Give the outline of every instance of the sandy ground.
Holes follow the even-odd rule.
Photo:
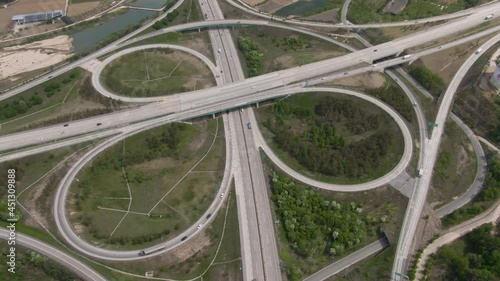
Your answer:
[[[92,2],[88,2],[73,4],[69,5],[68,12],[68,14],[67,15],[71,17],[72,16],[80,14],[86,12],[95,8],[99,6],[100,2],[101,1],[94,1]]]
[[[0,79],[4,79],[9,78],[15,80],[15,76],[21,73],[43,68],[56,64],[71,56],[72,40],[71,38],[65,35],[61,35],[54,38],[35,42],[29,44],[10,47],[5,48],[0,51]]]
[[[59,10],[64,10],[65,6],[66,0],[19,0],[18,2],[8,7],[9,8],[0,9],[0,32],[5,32],[11,20],[13,15],[33,13],[48,11]]]

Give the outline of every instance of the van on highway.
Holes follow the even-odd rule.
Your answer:
[[[248,129],[252,129],[252,126],[250,122],[248,124],[247,122],[247,127]]]
[[[486,16],[484,20],[488,20],[492,18],[494,15],[495,14],[491,14],[487,16]]]
[[[475,53],[476,54],[478,54],[482,52],[482,48],[480,48],[476,50]]]
[[[184,241],[189,237],[185,236],[180,240],[182,241]]]
[[[404,57],[403,55],[403,60],[409,59],[413,56],[411,55],[405,55]]]
[[[221,53],[221,49],[219,47],[218,52],[219,53]]]

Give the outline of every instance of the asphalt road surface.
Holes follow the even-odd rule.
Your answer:
[[[422,177],[417,179],[415,188],[407,208],[398,243],[395,260],[391,274],[393,280],[403,280],[402,274],[406,272],[408,264],[408,258],[419,220],[425,201],[436,159],[439,146],[443,132],[445,123],[449,113],[455,92],[466,73],[473,64],[480,56],[477,54],[472,54],[466,61],[457,72],[448,87],[442,98],[441,104],[434,123],[439,125],[433,129],[432,134],[424,153],[424,158],[422,167],[423,171]],[[481,46],[482,50],[486,50],[500,40],[500,34],[497,34]]]
[[[106,281],[106,279],[98,273],[88,266],[84,264],[78,260],[54,247],[38,240],[30,237],[22,233],[16,232],[16,243],[23,246],[33,250],[44,255],[48,257],[67,268],[80,277],[85,280],[92,281]],[[7,229],[2,227],[0,230],[0,239],[8,240],[11,232]]]

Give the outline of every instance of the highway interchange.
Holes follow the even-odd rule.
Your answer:
[[[93,247],[75,235],[65,216],[65,195],[73,178],[84,165],[106,148],[128,136],[165,123],[213,114],[282,96],[309,91],[329,91],[347,94],[355,94],[351,91],[338,89],[308,88],[304,87],[343,77],[344,69],[349,69],[349,75],[373,70],[372,61],[398,54],[410,47],[423,44],[464,30],[482,23],[486,15],[492,12],[500,13],[500,5],[493,3],[486,8],[480,7],[453,16],[467,16],[407,37],[357,51],[352,48],[347,49],[354,52],[344,56],[264,75],[250,79],[244,79],[236,51],[229,32],[223,28],[210,28],[209,33],[216,61],[216,66],[202,55],[191,50],[184,50],[197,56],[207,64],[216,77],[221,69],[223,74],[216,78],[218,87],[165,97],[131,99],[115,95],[105,90],[94,71],[93,82],[96,89],[104,95],[125,101],[150,102],[145,105],[131,110],[72,122],[68,128],[64,128],[64,142],[77,143],[83,133],[85,139],[115,135],[101,143],[79,160],[66,175],[59,187],[54,208],[57,224],[65,240],[80,252],[100,259],[121,260],[134,260],[144,258],[137,255],[137,251],[111,251]],[[259,130],[245,130],[247,121],[256,124],[252,108],[241,111],[233,111],[223,116],[226,142],[226,169],[220,190],[227,192],[231,176],[235,179],[240,225],[242,240],[242,254],[245,280],[281,280],[281,275],[272,218],[266,193],[264,177],[257,148],[261,147],[269,155],[273,154],[263,140]],[[398,247],[393,273],[404,272],[413,236],[425,199],[433,165],[453,95],[462,77],[478,56],[471,56],[454,78],[443,99],[436,122],[443,125],[434,129],[428,143],[421,147],[419,160],[425,172],[423,177],[416,180],[416,187],[410,201]],[[46,142],[61,139],[61,124],[40,129],[0,137],[0,151],[6,151],[38,144],[41,136]],[[412,142],[407,127],[397,113],[379,101],[372,98],[374,103],[386,110],[396,121],[402,130],[405,141],[405,153],[396,167],[384,177],[357,187],[351,186],[349,191],[365,190],[383,185],[404,171],[412,154]],[[92,59],[140,40],[133,39],[128,42],[124,40],[110,45],[89,56],[14,90],[0,96],[0,101],[46,81],[47,77],[61,74]],[[236,20],[222,20],[222,13],[216,1],[199,0],[209,16],[208,25],[215,26],[229,24],[263,25],[262,21]],[[196,225],[200,222],[207,226],[204,215],[199,222],[175,238],[165,243],[167,247],[155,254],[163,253],[185,242],[179,240],[183,235],[192,236],[197,232]],[[342,185],[329,187],[324,184],[312,182],[283,165],[282,169],[299,180],[323,188],[346,191],[348,187]],[[208,24],[199,22],[161,30],[154,35],[197,27],[202,27]],[[436,48],[429,48],[417,54],[413,54],[414,58],[457,45],[456,40]],[[377,70],[407,62],[398,57],[379,64]],[[223,202],[216,198],[205,214],[217,212]],[[481,47],[486,50],[499,40],[498,34]],[[105,60],[100,66],[100,71],[107,62],[127,52],[126,49]],[[498,32],[500,28],[496,27],[481,32],[481,36]],[[0,155],[0,161],[11,160],[14,153]],[[30,155],[30,149],[26,149],[16,157]],[[42,143],[35,151],[39,153],[47,149]],[[145,35],[138,38],[145,39],[153,35]],[[96,128],[96,123],[103,123],[102,127]],[[419,116],[419,125],[425,124]],[[49,149],[55,147],[55,143],[48,145]],[[419,137],[424,141],[425,133]],[[269,26],[276,24],[268,21]],[[274,162],[279,166],[277,157]]]

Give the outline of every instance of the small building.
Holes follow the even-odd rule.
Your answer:
[[[385,8],[385,11],[390,13],[393,14],[399,14],[405,8],[408,3],[408,0],[393,0],[389,2]]]
[[[36,22],[45,21],[60,17],[64,14],[62,10],[57,10],[53,11],[45,12],[29,14],[16,15],[12,17],[12,20],[16,22],[18,24],[22,24]]]
[[[74,21],[70,18],[67,16],[62,16],[61,19],[63,22],[67,24],[67,25],[74,24]]]
[[[496,90],[500,90],[500,63],[496,68],[490,80],[490,82]]]

